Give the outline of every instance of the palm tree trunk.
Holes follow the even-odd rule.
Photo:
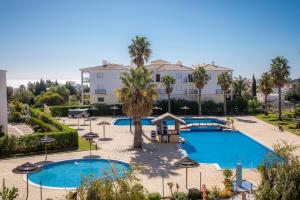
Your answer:
[[[224,105],[223,103],[224,109],[224,114],[226,117],[227,113],[227,107],[226,96],[226,92],[224,91],[223,95],[224,93]]]
[[[265,100],[264,98],[265,104],[265,116],[268,116],[268,109],[267,105],[268,107],[267,102],[267,94],[265,94]]]
[[[168,112],[171,113],[171,106],[170,97],[170,93],[168,93]]]
[[[198,113],[200,115],[202,115],[202,111],[201,102],[201,90],[199,87],[198,92],[198,110],[199,108]]]
[[[134,128],[135,126],[134,135],[134,145],[133,143],[134,148],[142,148],[142,128],[141,119],[134,119]]]
[[[278,113],[279,111],[278,116],[278,120],[281,121],[282,121],[282,108],[281,95],[282,91],[281,93],[281,87],[278,87],[278,96],[279,94],[278,99]]]

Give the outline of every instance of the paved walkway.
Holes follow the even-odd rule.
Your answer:
[[[92,131],[97,132],[100,137],[97,144],[100,149],[92,153],[102,158],[113,159],[143,164],[145,168],[138,176],[150,192],[158,192],[162,193],[162,174],[165,178],[165,194],[169,193],[167,185],[168,182],[180,183],[180,190],[185,190],[185,169],[175,169],[173,163],[182,157],[177,145],[167,144],[151,144],[145,139],[144,150],[135,151],[131,149],[133,140],[133,136],[129,131],[129,126],[106,126],[106,140],[102,139],[102,126],[95,125],[103,120],[111,122],[115,119],[111,117],[102,117],[92,122]],[[276,127],[261,121],[251,116],[237,117],[235,123],[236,128],[263,144],[271,148],[273,144],[275,144],[282,139],[295,143],[300,145],[300,137],[286,132],[282,133],[278,132]],[[14,185],[18,187],[21,195],[19,199],[24,199],[25,195],[25,188],[26,184],[23,180],[23,176],[14,174],[10,171],[16,166],[28,161],[34,163],[38,163],[44,160],[43,155],[12,159],[4,159],[0,160],[0,179],[6,178],[6,184],[10,186]],[[199,174],[202,173],[202,183],[206,184],[209,188],[213,186],[223,187],[223,177],[222,172],[213,165],[204,164],[196,168],[189,169],[189,187],[195,187],[199,188]],[[88,155],[90,152],[65,152],[48,155],[48,160],[56,161],[68,159],[81,158]],[[260,183],[260,176],[256,170],[247,169],[243,171],[243,178],[257,185]],[[43,189],[44,197],[56,199],[63,199],[68,190],[55,190]],[[30,185],[30,200],[39,199],[39,188]],[[85,122],[86,126],[80,126],[79,135],[89,132],[89,122]],[[71,127],[77,128],[77,119],[63,119],[67,125],[75,125]],[[145,133],[149,132],[155,127],[149,126],[144,126]],[[80,120],[80,124],[84,124],[83,120]],[[300,155],[298,150],[296,155]]]
[[[8,134],[19,136],[20,136],[33,133],[34,132],[31,127],[26,124],[22,123],[19,123],[15,124],[8,124]]]

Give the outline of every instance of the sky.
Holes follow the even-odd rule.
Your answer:
[[[287,58],[291,67],[291,78],[300,78],[300,0],[294,0],[162,0],[109,0],[105,1],[93,0],[0,0],[0,69],[7,69],[7,79],[52,79],[75,80],[80,79],[80,68],[100,65],[103,60],[126,65],[130,64],[130,58],[128,54],[128,47],[132,38],[138,35],[146,36],[151,43],[152,53],[151,60],[162,59],[172,62],[180,61],[187,66],[198,64],[215,62],[215,64],[234,69],[234,76],[242,75],[250,78],[253,74],[259,76],[270,67],[271,59],[277,56],[283,56]]]

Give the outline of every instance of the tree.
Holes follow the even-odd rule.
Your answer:
[[[12,100],[13,94],[13,87],[9,86],[7,88],[7,100],[10,101]]]
[[[51,91],[48,91],[44,93],[38,96],[37,96],[35,101],[36,101],[37,106],[43,106],[45,104],[49,106],[62,105],[66,102],[65,101],[63,97],[62,97],[57,93],[55,93]]]
[[[134,145],[133,143],[134,148],[142,148],[142,126],[141,121],[142,117],[147,115],[151,112],[153,104],[157,97],[156,87],[154,83],[152,83],[152,78],[151,74],[146,69],[142,67],[137,67],[139,68],[130,69],[130,71],[122,74],[120,78],[122,85],[116,92],[119,100],[122,104],[122,108],[124,113],[129,116],[133,118],[134,126],[135,127],[134,134]]]
[[[65,87],[66,85],[66,88],[70,91],[70,95],[77,95],[77,93],[78,93],[76,89],[70,82],[66,82]]]
[[[150,48],[150,43],[147,39],[146,37],[141,36],[137,36],[133,39],[132,40],[132,44],[128,46],[128,51],[133,63],[138,67],[144,66],[144,62],[146,61],[147,62],[150,57],[152,53],[152,51]]]
[[[27,89],[26,88],[24,85],[22,85],[18,88],[14,90],[16,91],[14,91],[12,96],[12,100],[20,101],[20,102],[25,104],[32,105],[34,102],[34,97],[31,91]]]
[[[268,95],[272,92],[273,88],[273,82],[271,74],[268,72],[264,72],[261,77],[260,83],[259,85],[259,89],[264,95],[265,112],[265,116],[268,116],[268,108],[267,101]]]
[[[253,98],[257,96],[256,90],[257,90],[256,80],[254,75],[253,73],[252,82],[251,88],[252,92],[252,98]]]
[[[198,90],[198,109],[199,107],[198,114],[201,115],[202,115],[201,100],[201,96],[202,90],[206,84],[207,84],[210,79],[210,77],[205,70],[205,68],[201,66],[197,66],[193,72],[192,77],[193,75],[193,81]]]
[[[272,156],[268,155],[267,159],[262,166],[259,167],[259,171],[261,176],[261,182],[255,194],[255,199],[260,200],[296,200],[300,199],[300,166],[299,157],[295,156],[294,152],[298,147],[283,141],[283,146],[282,144],[278,144],[274,146],[274,150],[276,154]]]
[[[290,67],[286,58],[278,56],[273,59],[272,58],[271,69],[270,71],[273,79],[274,86],[277,87],[278,91],[278,112],[279,112],[278,116],[278,120],[282,121],[282,102],[281,98],[282,94],[282,88],[288,81],[288,80],[290,73]]]
[[[173,85],[175,84],[176,80],[176,79],[169,75],[167,75],[163,77],[162,80],[162,84],[163,84],[165,88],[165,92],[167,93],[168,97],[168,112],[171,113],[171,107],[170,96],[173,90]]]
[[[243,92],[245,92],[248,88],[248,84],[246,83],[247,79],[240,76],[237,79],[236,77],[234,81],[233,82],[233,90],[235,95],[241,97]]]
[[[218,76],[218,80],[217,84],[220,85],[221,88],[223,92],[224,98],[224,115],[227,115],[227,108],[226,95],[229,90],[232,83],[232,79],[231,75],[227,72],[223,72]]]
[[[51,91],[51,92],[59,94],[64,100],[64,103],[68,103],[70,94],[70,92],[66,87],[65,85],[56,85],[58,86],[53,86],[47,91]]]

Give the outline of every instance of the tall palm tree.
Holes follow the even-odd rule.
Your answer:
[[[162,78],[162,83],[165,88],[165,92],[167,93],[168,97],[168,112],[171,113],[171,107],[170,96],[173,90],[173,85],[175,84],[176,80],[173,76],[167,75]]]
[[[273,88],[273,82],[271,74],[268,72],[264,72],[261,77],[260,83],[259,85],[259,89],[264,95],[265,111],[265,116],[268,116],[267,99],[267,96],[272,92]]]
[[[143,66],[145,61],[147,62],[150,57],[152,53],[152,51],[150,47],[151,45],[147,38],[142,36],[137,36],[133,39],[132,40],[132,44],[128,46],[128,51],[133,63],[138,67],[139,67]]]
[[[203,89],[206,84],[207,84],[210,79],[210,77],[205,70],[205,68],[201,66],[197,66],[193,72],[192,77],[193,75],[193,81],[198,90],[198,114],[201,115],[202,115],[201,100],[202,89]]]
[[[246,83],[247,79],[240,76],[237,79],[236,77],[234,81],[233,82],[233,90],[235,95],[238,96],[242,96],[242,93],[248,89],[249,85]]]
[[[278,91],[278,108],[279,112],[278,116],[278,120],[282,120],[282,104],[281,100],[282,88],[288,81],[288,80],[290,73],[290,66],[288,66],[288,62],[287,59],[281,56],[279,56],[272,59],[271,68],[271,70],[270,70],[273,80],[274,86],[277,87]]]
[[[220,85],[221,88],[223,92],[224,98],[224,115],[227,115],[227,108],[226,95],[229,90],[232,83],[232,79],[231,75],[227,72],[223,72],[218,76],[218,80],[217,84]]]
[[[152,83],[152,78],[151,74],[146,69],[142,67],[138,67],[130,70],[130,71],[122,74],[120,78],[122,84],[121,88],[117,89],[116,93],[120,102],[122,103],[122,108],[124,113],[129,116],[133,118],[134,126],[135,127],[134,134],[134,142],[133,144],[134,148],[142,148],[142,126],[141,121],[142,117],[147,115],[151,112],[153,104],[157,97],[156,87],[154,83]]]

